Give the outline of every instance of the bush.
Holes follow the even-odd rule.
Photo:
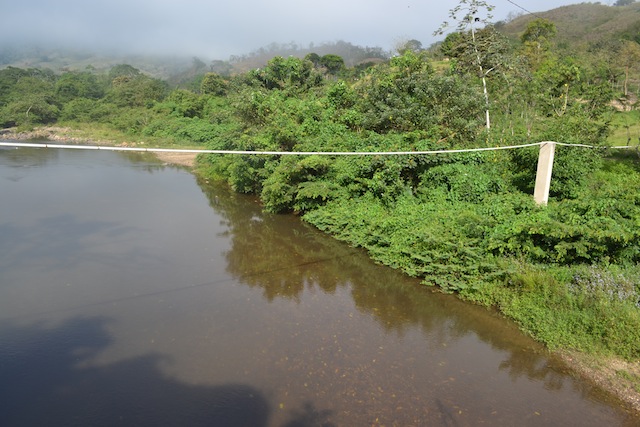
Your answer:
[[[483,220],[470,206],[462,204],[451,204],[441,200],[439,204],[423,203],[410,196],[403,196],[391,207],[369,194],[355,199],[332,202],[305,215],[304,219],[322,230],[326,231],[354,245],[366,248],[374,259],[392,267],[401,269],[409,275],[422,278],[425,283],[438,286],[445,291],[455,291],[476,286],[502,274],[495,259],[486,256],[481,245],[482,225]]]
[[[87,122],[98,121],[111,114],[114,112],[104,108],[103,104],[96,100],[85,98],[78,98],[65,103],[60,115],[60,120],[69,121]]]
[[[506,187],[506,183],[502,180],[500,176],[490,171],[486,171],[486,165],[454,163],[432,167],[423,174],[420,187],[420,192],[424,194],[439,188],[447,194],[447,199],[451,201],[480,202],[487,196],[498,193]]]
[[[559,199],[569,199],[579,197],[584,191],[589,175],[601,166],[603,151],[598,149],[588,149],[581,147],[556,146],[550,191],[550,196]],[[521,191],[533,194],[536,178],[539,147],[516,150],[512,150],[511,159],[514,166],[514,175],[513,182]],[[560,138],[554,139],[548,138],[543,140],[562,142]]]
[[[339,194],[336,184],[325,178],[331,169],[331,161],[328,157],[318,156],[312,156],[300,158],[289,156],[280,161],[274,169],[272,174],[264,181],[261,197],[266,209],[271,212],[289,212],[293,211],[302,212],[315,208],[334,198]]]
[[[143,135],[172,140],[173,141],[185,141],[202,143],[216,140],[220,133],[219,127],[199,118],[177,117],[168,118],[160,116],[154,119],[140,131]]]

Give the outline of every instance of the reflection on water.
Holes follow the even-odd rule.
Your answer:
[[[255,200],[200,181],[181,169],[163,166],[144,155],[127,156],[106,152],[70,152],[51,150],[1,150],[0,155],[0,254],[0,398],[7,403],[0,413],[0,425],[205,425],[228,426],[475,425],[631,425],[638,422],[593,388],[568,376],[566,367],[495,314],[433,291],[389,269],[374,264],[359,250],[345,246],[290,217],[264,214]]]

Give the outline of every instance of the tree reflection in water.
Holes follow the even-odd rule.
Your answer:
[[[401,423],[405,425],[489,424],[514,425],[532,413],[529,402],[536,402],[549,411],[537,422],[580,421],[584,426],[621,417],[589,388],[563,374],[564,368],[497,314],[436,292],[395,271],[373,264],[362,250],[348,247],[289,216],[263,215],[256,200],[205,186],[201,187],[223,222],[226,235],[215,250],[187,265],[197,267],[204,263],[207,269],[196,275],[198,286],[158,286],[150,282],[145,294],[118,293],[108,302],[123,301],[122,294],[135,305],[100,311],[106,317],[96,318],[91,304],[82,307],[89,317],[75,316],[53,326],[13,324],[13,317],[0,326],[1,425],[250,425],[255,426],[364,425],[372,413],[386,424]],[[52,224],[56,231],[48,231],[33,241],[52,240],[51,254],[62,244],[71,246],[69,254],[92,255],[75,244],[79,236],[59,229],[71,227],[76,218],[58,215]],[[111,237],[123,230],[106,221],[82,220],[77,232],[84,237],[100,229]],[[179,344],[167,340],[163,346],[143,342],[145,335],[128,334],[131,325],[139,325],[139,332],[158,326],[157,336],[178,337]],[[88,156],[67,156],[63,167],[84,177]],[[167,193],[155,192],[159,181],[170,186],[174,179],[151,182],[150,196],[173,202],[174,187]],[[9,228],[9,243],[20,243],[20,235],[29,237],[26,226]],[[182,360],[186,376],[170,376],[166,365]],[[177,245],[185,262],[189,256],[201,256],[201,249]],[[192,221],[195,234],[214,216],[203,208],[202,222]],[[106,264],[122,265],[122,251],[116,250]],[[178,202],[182,211],[175,220],[190,220],[191,212]],[[175,303],[180,312],[167,317],[163,310]],[[109,168],[114,156],[96,156]],[[120,194],[121,186],[106,186],[110,194]],[[99,170],[94,182],[110,182]],[[122,356],[101,359],[111,349]],[[157,171],[141,162],[139,166],[151,174]],[[587,398],[568,392],[573,385]],[[112,322],[122,322],[123,330],[112,329]],[[131,258],[133,268],[140,268],[139,258]],[[209,232],[202,247],[206,247],[213,235]],[[77,256],[67,256],[71,268]],[[119,199],[122,206],[129,206],[126,199]],[[218,259],[224,247],[226,259]],[[211,281],[199,280],[211,273]],[[18,177],[11,169],[8,178]]]
[[[354,303],[361,312],[370,315],[385,331],[402,337],[406,332],[418,326],[429,347],[437,348],[448,342],[460,340],[473,335],[506,355],[498,367],[514,379],[522,377],[543,382],[546,389],[559,390],[568,384],[588,399],[611,399],[599,389],[568,379],[569,368],[560,360],[554,357],[540,345],[522,334],[514,324],[493,311],[463,302],[453,296],[442,294],[392,269],[374,264],[361,249],[350,247],[322,233],[291,215],[273,215],[262,212],[259,202],[255,197],[237,194],[219,186],[214,189],[200,181],[203,191],[209,198],[210,204],[225,221],[231,241],[231,249],[225,254],[228,264],[227,271],[246,285],[262,289],[265,299],[272,301],[278,297],[299,301],[304,292],[319,288],[330,295],[340,288],[350,289]]]

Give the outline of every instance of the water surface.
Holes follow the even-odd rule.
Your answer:
[[[290,216],[264,215],[255,199],[229,193],[225,188],[198,181],[185,170],[163,165],[147,155],[48,149],[0,150],[0,393],[2,426],[103,426],[126,425],[159,426],[457,426],[638,425],[636,420],[603,392],[573,377],[566,367],[498,315],[433,291],[387,268],[374,264],[360,251],[341,244]]]

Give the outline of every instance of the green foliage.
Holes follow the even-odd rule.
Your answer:
[[[322,66],[326,69],[329,74],[333,75],[337,75],[345,66],[343,58],[337,55],[332,54],[328,54],[321,57],[318,62]]]
[[[356,87],[360,100],[356,108],[363,114],[362,127],[379,133],[398,132],[427,131],[433,138],[447,140],[449,146],[459,142],[474,143],[482,115],[480,98],[474,88],[469,87],[459,77],[436,75],[426,60],[411,51],[402,56],[394,58],[388,66],[381,66],[372,71],[366,80]]]
[[[638,344],[640,337],[640,312],[637,301],[639,291],[633,284],[638,282],[638,268],[622,269],[610,266],[580,266],[576,268],[553,268],[513,262],[512,272],[502,286],[481,287],[473,293],[466,294],[470,299],[498,306],[502,312],[512,318],[527,332],[553,349],[561,348],[622,357],[629,360],[637,360],[640,356]]]
[[[597,147],[604,145],[609,133],[609,109],[602,107],[603,98],[608,98],[605,94],[592,87],[591,91],[583,90],[581,100],[565,100],[567,106],[560,107],[563,111],[561,115],[550,112],[546,118],[531,125],[531,132],[535,141],[553,141],[568,144],[584,144]],[[588,149],[557,146],[550,194],[560,199],[578,197],[582,190],[589,175],[600,166],[603,151],[599,149]],[[523,191],[532,192],[535,177],[538,152],[537,148],[512,151],[512,158],[516,185]],[[547,111],[545,106],[542,110]]]
[[[621,146],[640,145],[640,110],[634,110],[636,111],[624,112],[617,112],[612,116],[611,125],[611,132],[607,140],[607,145],[612,146]]]
[[[443,54],[453,60],[452,66],[455,71],[461,73],[466,73],[477,76],[479,71],[479,65],[481,65],[485,71],[486,75],[493,73],[501,72],[508,67],[508,56],[510,53],[510,46],[505,36],[500,33],[492,26],[487,27],[473,32],[468,32],[454,33],[455,35],[448,36],[445,44],[441,47]]]
[[[357,102],[357,96],[353,88],[348,85],[343,81],[340,81],[327,88],[326,95],[328,103],[331,107],[337,110],[351,109]]]
[[[557,145],[551,182],[550,195],[559,199],[576,198],[583,192],[588,178],[592,172],[600,166],[602,151],[595,149],[576,148]],[[522,191],[532,194],[535,182],[539,149],[535,148],[512,151],[513,173],[513,183]],[[548,141],[562,141],[564,138],[557,138],[557,134],[553,134],[548,138],[542,139]]]
[[[14,67],[7,67],[7,68],[0,70],[0,106],[5,105],[10,99],[13,91],[16,84],[21,78],[29,76],[32,71],[30,70],[26,70]]]
[[[304,59],[313,63],[314,67],[316,67],[320,66],[321,62],[321,56],[314,52],[308,53],[310,54],[305,55]]]
[[[460,32],[449,32],[446,36],[442,42],[439,47],[440,53],[445,57],[449,59],[454,58],[457,56],[458,47],[461,43],[464,35]]]
[[[65,121],[69,121],[85,123],[98,122],[106,122],[116,115],[116,106],[96,100],[87,98],[76,98],[64,104],[63,108],[60,114],[60,120]]]
[[[260,193],[263,183],[267,176],[265,165],[270,162],[264,157],[252,156],[244,156],[237,158],[229,159],[224,172],[228,177],[228,182],[232,189],[241,193]]]
[[[437,206],[433,203],[423,203],[410,196],[400,197],[394,206],[390,206],[370,195],[334,202],[306,214],[303,218],[316,226],[355,246],[366,248],[374,259],[390,266],[401,269],[410,275],[423,278],[425,283],[438,286],[449,292],[474,287],[501,274],[495,261],[484,256],[478,237],[478,223],[483,219],[467,207],[460,204],[452,205],[442,200]],[[454,211],[456,220],[451,221],[450,216]]]
[[[640,201],[636,190],[640,184],[640,177],[637,171],[624,167],[619,167],[592,174],[589,187],[584,189],[580,198],[549,204],[546,208],[522,212],[495,226],[487,240],[488,244],[487,249],[497,255],[511,255],[525,258],[533,262],[545,262],[565,265],[607,262],[618,264],[637,263],[640,259],[640,232],[637,226],[640,222]]]
[[[32,95],[26,96],[19,100],[8,103],[0,116],[3,125],[27,126],[37,124],[46,124],[54,122],[58,118],[59,112],[58,107],[43,96]]]
[[[571,264],[609,261],[616,262],[637,262],[640,258],[640,235],[635,228],[635,223],[638,219],[638,212],[633,212],[633,219],[623,218],[616,206],[603,207],[596,203],[588,203],[573,201],[568,201],[538,212],[534,215],[524,215],[513,218],[511,223],[497,225],[490,236],[488,249],[498,255],[524,256],[531,261],[557,263],[567,265]],[[602,211],[613,211],[618,220],[602,215]],[[570,220],[565,219],[568,215]]]
[[[332,161],[328,157],[318,156],[311,156],[303,158],[288,156],[278,163],[273,172],[265,181],[262,190],[261,197],[267,210],[273,212],[307,211],[322,205],[328,201],[337,197],[338,191],[338,186],[326,178],[331,171]]]
[[[428,197],[429,193],[435,190],[439,190],[444,194],[449,201],[480,202],[488,195],[500,193],[507,185],[500,175],[489,169],[487,164],[474,164],[452,163],[437,166],[430,168],[423,174],[419,191]]]
[[[5,77],[5,83],[8,88],[7,94],[0,115],[0,123],[5,126],[30,126],[36,124],[45,124],[54,122],[59,114],[59,108],[56,103],[54,90],[55,80],[54,76],[47,72],[36,72],[12,73]]]
[[[162,81],[139,74],[133,77],[128,75],[120,75],[114,78],[111,82],[111,88],[108,92],[107,96],[110,101],[120,107],[146,107],[150,106],[155,102],[163,100],[167,93],[167,84]]]
[[[167,103],[171,111],[171,115],[193,118],[202,116],[205,103],[205,99],[193,92],[182,89],[178,89],[171,92],[167,99]]]
[[[57,98],[63,102],[68,102],[76,98],[101,99],[104,95],[104,89],[100,84],[95,74],[87,72],[68,72],[61,75],[56,81],[55,90]]]
[[[520,39],[525,45],[528,43],[533,43],[537,49],[543,49],[545,50],[549,48],[551,40],[557,35],[557,28],[553,22],[542,18],[538,18],[529,22],[525,31],[521,36]]]
[[[550,53],[551,44],[557,33],[557,28],[553,22],[542,18],[538,18],[528,23],[526,30],[520,37],[523,47],[523,52],[528,62],[530,67],[534,70],[538,69],[541,63],[548,59]]]
[[[636,21],[626,28],[621,31],[617,35],[619,39],[624,40],[634,41],[640,44],[640,22]]]
[[[150,122],[141,130],[142,135],[149,136],[165,140],[176,141],[186,141],[202,143],[216,140],[220,133],[219,128],[209,122],[196,117],[186,117],[173,117],[169,118],[163,117],[152,118]]]
[[[314,225],[355,246],[366,248],[373,258],[447,291],[500,309],[548,345],[610,352],[632,358],[638,355],[631,342],[638,339],[636,331],[625,334],[625,328],[637,328],[637,270],[640,259],[640,169],[634,156],[611,158],[606,150],[557,146],[549,205],[538,208],[531,198],[539,148],[506,151],[425,155],[298,156],[282,155],[202,155],[198,170],[207,177],[226,181],[236,192],[258,194],[266,211],[297,213]],[[519,45],[510,45],[491,28],[468,30],[477,8],[487,8],[485,2],[460,1],[463,30],[448,36],[442,48],[454,57],[452,69],[436,71],[426,51],[413,49],[365,71],[344,70],[340,56],[307,55],[306,59],[275,57],[264,67],[226,79],[215,73],[204,74],[196,86],[169,91],[167,85],[127,65],[116,66],[104,77],[85,72],[55,75],[46,71],[11,69],[0,70],[0,122],[4,126],[62,122],[105,126],[126,134],[158,142],[228,150],[259,151],[303,151],[404,152],[484,147],[545,141],[603,146],[609,132],[613,65],[603,59],[598,66],[586,62],[584,56],[564,54],[548,42],[554,32],[543,22],[532,24]],[[493,103],[485,103],[479,82],[487,73]],[[490,131],[483,130],[485,108],[489,108],[495,119]],[[531,48],[545,50],[532,61]],[[488,68],[478,75],[478,57]],[[618,268],[623,276],[603,273]]]
[[[111,105],[115,114],[108,117],[107,123],[112,126],[117,130],[125,134],[134,135],[139,135],[141,131],[153,121],[155,114],[149,110],[132,107],[122,107]]]
[[[134,78],[141,75],[141,71],[132,66],[128,64],[120,64],[111,68],[108,74],[109,81],[112,81],[117,78],[121,77]]]
[[[293,57],[284,58],[276,56],[268,62],[267,66],[261,69],[250,72],[251,77],[257,81],[265,88],[270,90],[275,89],[286,89],[292,91],[304,91],[312,87],[320,85],[322,81],[321,75],[316,72],[311,61],[303,60]]]
[[[211,95],[222,96],[226,95],[228,87],[228,83],[224,78],[219,75],[215,73],[206,73],[201,83],[200,90],[202,94],[207,94]]]

